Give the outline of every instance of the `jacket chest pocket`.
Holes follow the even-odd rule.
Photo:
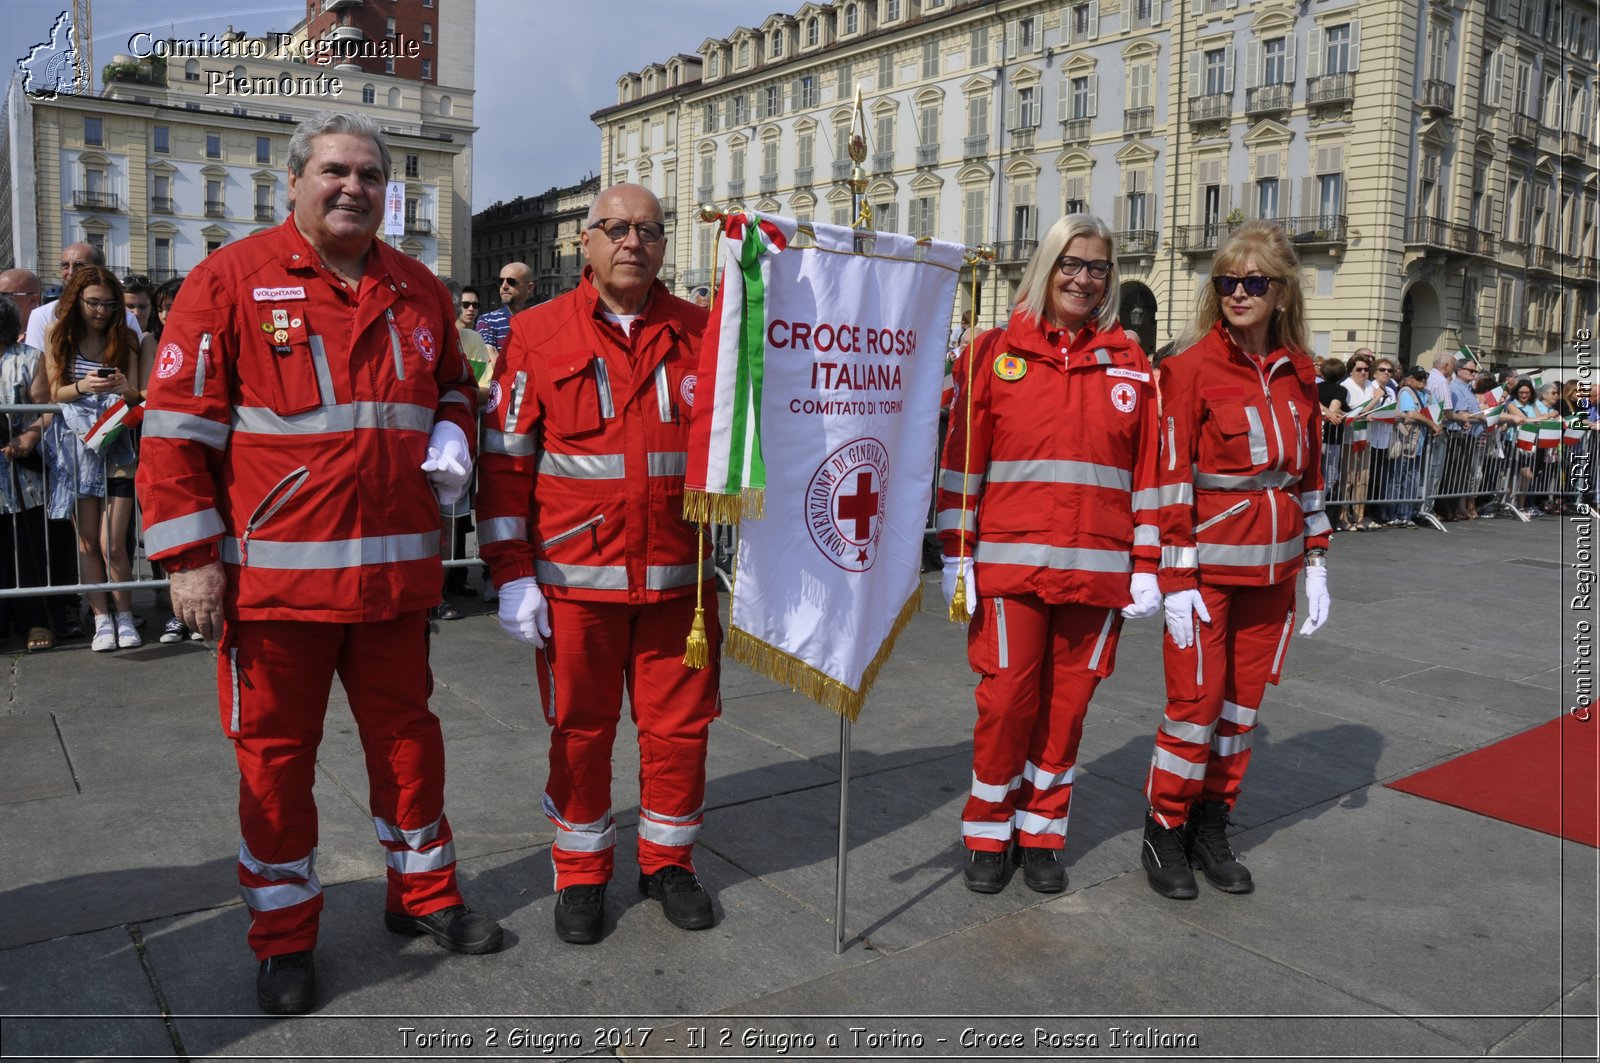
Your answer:
[[[599,431],[606,417],[614,416],[611,391],[603,360],[590,351],[554,360],[551,367],[551,390],[545,413],[548,428],[559,436],[579,436]]]
[[[1206,435],[1213,449],[1213,461],[1207,465],[1220,472],[1248,471],[1268,461],[1265,430],[1260,410],[1239,401],[1226,401],[1213,403],[1209,408],[1209,430]]]
[[[304,302],[284,302],[258,305],[260,362],[263,370],[257,385],[273,409],[280,414],[290,415],[315,409],[323,403],[322,383],[327,374],[327,360],[321,337],[313,333]]]

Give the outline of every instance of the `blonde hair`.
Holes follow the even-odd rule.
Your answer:
[[[1180,350],[1192,345],[1206,335],[1222,317],[1221,301],[1211,280],[1217,276],[1242,274],[1247,261],[1254,255],[1257,268],[1280,282],[1279,310],[1271,315],[1268,325],[1268,349],[1283,347],[1305,354],[1309,349],[1303,294],[1299,273],[1299,260],[1282,227],[1269,221],[1253,221],[1245,223],[1232,233],[1215,254],[1207,281],[1198,297],[1195,317],[1176,345]]]
[[[1056,270],[1056,263],[1066,247],[1079,237],[1089,236],[1104,241],[1111,269],[1104,281],[1105,293],[1093,316],[1099,331],[1107,330],[1117,323],[1119,299],[1113,297],[1119,286],[1119,276],[1113,234],[1107,225],[1096,216],[1080,213],[1067,215],[1057,220],[1045,233],[1020,279],[1016,307],[1036,323],[1044,322],[1051,278]]]

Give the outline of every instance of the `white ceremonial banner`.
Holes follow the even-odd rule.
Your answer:
[[[406,184],[402,181],[388,181],[386,188],[384,230],[386,236],[404,236],[405,228],[404,213]]]
[[[855,232],[844,227],[812,223],[813,246],[790,246],[767,259],[760,444],[767,471],[763,518],[742,520],[731,610],[728,653],[854,720],[897,635],[920,605],[922,544],[933,484],[945,346],[964,248],[942,241],[919,247],[908,235],[866,232],[864,254],[854,251]]]

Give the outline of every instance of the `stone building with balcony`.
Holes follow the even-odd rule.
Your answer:
[[[472,216],[471,284],[477,289],[485,310],[500,306],[498,282],[499,272],[507,263],[524,262],[534,273],[535,299],[542,302],[577,286],[584,262],[578,239],[589,206],[600,190],[600,177],[592,175],[571,186],[553,188],[538,196],[516,198],[507,202],[497,202]],[[662,280],[672,283],[671,268],[664,270]]]
[[[1284,226],[1299,251],[1315,350],[1343,356],[1364,345],[1417,360],[1430,350],[1469,343],[1491,362],[1538,358],[1554,336],[1594,314],[1595,158],[1586,131],[1594,126],[1596,3],[1535,0],[1304,0],[834,0],[705,39],[700,48],[617,78],[617,103],[597,112],[603,181],[640,180],[661,195],[669,213],[669,261],[683,290],[711,280],[715,227],[694,222],[697,203],[734,204],[845,224],[851,219],[846,142],[856,89],[864,99],[874,226],[997,248],[995,265],[980,268],[980,324],[1002,319],[1038,237],[1061,212],[1090,210],[1117,231],[1122,320],[1152,350],[1182,332],[1217,245],[1242,221],[1263,217]]]

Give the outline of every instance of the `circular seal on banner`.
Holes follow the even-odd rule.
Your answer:
[[[493,412],[499,405],[501,397],[501,387],[499,381],[492,381],[489,390],[489,397],[484,408],[485,413]]]
[[[694,407],[697,378],[696,374],[687,374],[680,383],[680,395],[686,406]]]
[[[1130,413],[1134,411],[1137,401],[1137,392],[1132,385],[1124,381],[1116,383],[1111,389],[1111,399],[1116,408],[1123,413]]]
[[[414,343],[424,360],[429,363],[433,362],[436,355],[435,339],[431,331],[425,326],[419,325],[414,329],[412,338]]]
[[[848,572],[866,572],[876,560],[886,507],[886,487],[889,468],[887,449],[877,438],[862,437],[842,445],[822,462],[810,479],[805,492],[805,521],[812,541],[825,558],[838,567]]]
[[[1008,353],[1003,353],[994,361],[994,372],[1001,379],[1008,381],[1020,380],[1027,373],[1027,364],[1021,357]]]
[[[181,372],[184,362],[184,355],[182,350],[176,343],[168,342],[159,349],[156,367],[157,377],[164,379],[170,378]]]

